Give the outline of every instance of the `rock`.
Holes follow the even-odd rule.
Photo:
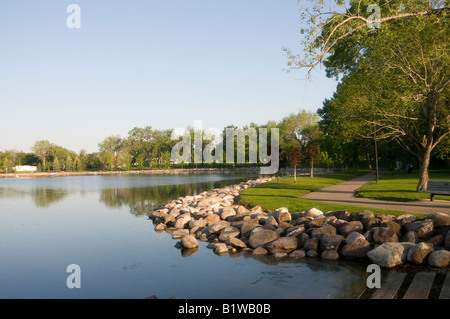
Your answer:
[[[286,232],[286,236],[289,237],[297,237],[305,231],[305,229],[304,225],[298,225],[300,226],[296,226],[289,228]]]
[[[374,243],[380,244],[388,242],[397,242],[399,241],[397,235],[393,229],[392,228],[382,227],[376,227],[372,229],[373,232],[372,237]]]
[[[362,210],[364,211],[357,212],[354,216],[353,220],[355,221],[359,221],[362,223],[363,223],[367,220],[371,218],[374,218],[375,216],[371,211],[367,210]]]
[[[344,237],[340,235],[334,234],[324,234],[320,239],[320,245],[321,249],[326,250],[337,250],[343,241]]]
[[[364,226],[366,230],[370,230],[375,227],[379,227],[381,222],[380,219],[376,218],[369,218],[365,220],[364,225]]]
[[[322,216],[323,214],[323,212],[315,208],[312,208],[310,209],[306,212],[305,217],[310,217],[315,218],[319,216]]]
[[[257,226],[257,224],[253,223],[252,223],[249,221],[244,221],[243,223],[237,224],[237,227],[240,227],[242,237],[243,236],[249,237],[251,232],[252,231],[256,228],[261,226]],[[233,225],[235,225],[234,223]]]
[[[439,250],[436,250],[430,253],[428,260],[428,263],[432,266],[442,268],[448,267],[450,264],[450,251],[443,249]]]
[[[308,228],[318,228],[322,227],[325,222],[326,222],[326,218],[322,217],[323,216],[319,216],[313,219],[310,219],[306,224]]]
[[[225,207],[221,209],[220,218],[224,220],[225,220],[229,217],[236,215],[236,212],[234,208],[230,207]]]
[[[404,215],[397,216],[395,219],[395,221],[401,225],[406,225],[404,224],[410,223],[416,221],[416,217],[414,215],[408,214],[402,214]]]
[[[224,244],[218,245],[220,244],[216,244],[215,249],[214,247],[214,252],[217,254],[223,254],[228,253],[228,249],[226,245]]]
[[[214,214],[210,214],[205,217],[206,222],[211,225],[212,224],[216,223],[220,221],[220,216],[216,214],[212,213]]]
[[[158,224],[157,224],[154,229],[156,232],[160,232],[166,229],[167,225],[166,227],[166,224],[162,223]]]
[[[322,251],[321,258],[326,260],[337,261],[339,259],[339,255],[337,251],[333,249],[329,250]]]
[[[245,214],[250,212],[245,206],[239,205],[236,210],[236,213],[239,214]]]
[[[276,219],[278,223],[287,222],[291,221],[292,219],[291,215],[287,210],[277,211],[274,212],[274,216]]]
[[[289,253],[299,248],[299,240],[295,237],[280,237],[267,245],[266,248],[269,252],[273,254],[276,253]]]
[[[401,242],[406,242],[417,243],[419,239],[418,238],[417,233],[413,231],[409,231],[401,238]]]
[[[405,224],[404,226],[405,226],[406,231],[415,231],[417,234],[419,238],[425,238],[429,236],[433,233],[434,228],[434,224],[433,220],[429,219],[424,219],[426,220],[421,220]]]
[[[387,243],[384,243],[370,251],[367,254],[371,261],[383,267],[387,268],[391,268],[401,264],[406,260],[407,253],[413,244],[407,243],[398,243],[391,242]]]
[[[186,235],[189,235],[189,229],[175,229],[171,234],[173,239],[179,239]]]
[[[249,239],[249,244],[252,248],[256,248],[260,246],[262,246],[278,238],[278,236],[276,232],[272,230],[261,228],[255,228],[251,233]]]
[[[343,210],[341,211],[337,211],[333,212],[334,216],[338,219],[350,222],[351,220],[352,222],[353,218],[352,214],[348,211],[347,210]]]
[[[196,228],[194,227],[202,228],[207,226],[207,221],[204,219],[197,219],[189,221],[188,226],[191,229]]]
[[[307,239],[305,243],[303,248],[307,251],[308,251],[312,250],[317,251],[318,247],[319,241],[317,237],[313,237],[308,239]]]
[[[326,225],[319,228],[316,228],[311,231],[311,237],[318,237],[319,240],[324,234],[336,234],[336,228],[330,225]]]
[[[278,222],[276,220],[273,216],[269,216],[266,220],[264,224],[264,225],[276,227],[278,226]]]
[[[422,242],[420,242],[414,246],[409,249],[407,256],[407,260],[415,264],[423,264],[425,261],[428,255],[434,250],[433,245]]]
[[[352,232],[356,232],[363,233],[364,231],[364,227],[361,221],[351,221],[339,228],[339,233],[343,235],[344,236],[346,236]]]
[[[240,235],[240,231],[237,227],[231,226],[229,226],[224,228],[220,231],[219,240],[223,242],[227,241],[234,237],[238,237]]]
[[[181,238],[181,242],[184,248],[189,248],[187,249],[193,248],[197,248],[198,246],[198,242],[195,237],[194,235],[185,235]]]
[[[433,245],[433,247],[441,246],[444,242],[444,236],[440,234],[439,234],[430,238],[426,243]]]
[[[353,258],[362,258],[367,256],[367,254],[371,249],[371,245],[361,233],[353,232],[346,238],[346,242],[342,248],[340,252],[344,257]]]
[[[450,215],[448,214],[437,212],[435,213],[433,213],[427,216],[427,218],[432,220],[435,228],[438,228],[450,226]]]
[[[219,233],[222,229],[227,227],[231,225],[226,221],[220,221],[218,222],[213,224],[208,227],[210,233]]]
[[[345,239],[345,244],[350,244],[357,240],[366,240],[365,236],[358,232],[351,232]]]
[[[393,230],[397,235],[397,236],[401,236],[402,231],[402,226],[396,222],[391,220],[385,220],[380,223],[380,227],[385,227]]]
[[[444,245],[445,249],[450,250],[450,230],[448,231],[447,232],[445,238]]]
[[[246,244],[241,240],[237,238],[234,237],[229,239],[230,246],[231,246],[237,249],[243,249],[247,248]]]
[[[300,259],[304,258],[306,257],[306,253],[304,249],[300,249],[296,250],[290,253],[289,255],[291,258]]]
[[[265,248],[261,247],[257,247],[257,248],[253,250],[253,255],[264,255],[268,254],[268,252]]]
[[[308,257],[317,257],[318,255],[317,251],[315,250],[308,250],[306,254]]]

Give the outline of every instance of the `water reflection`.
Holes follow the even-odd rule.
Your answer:
[[[195,175],[160,175],[150,177],[140,176],[85,176],[52,178],[37,181],[32,179],[4,179],[0,181],[0,199],[18,199],[23,200],[30,198],[36,207],[47,208],[66,199],[70,196],[83,196],[88,193],[99,192],[99,202],[110,208],[117,208],[128,207],[131,214],[138,216],[144,215],[163,203],[182,196],[193,195],[215,188],[241,182],[241,181],[255,176],[241,175],[219,175],[215,174]]]
[[[142,187],[102,189],[100,192],[100,196],[99,201],[110,208],[120,208],[124,206],[129,207],[131,214],[138,216],[145,215],[150,211],[155,209],[159,206],[173,199],[189,195],[195,195],[204,191],[225,186],[242,180],[240,179],[234,180],[199,183],[194,183],[174,185],[163,185]]]

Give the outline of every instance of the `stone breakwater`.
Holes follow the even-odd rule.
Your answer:
[[[210,242],[207,247],[213,249],[216,254],[232,253],[242,250],[250,250],[255,255],[269,254],[277,258],[321,258],[326,260],[355,259],[367,260],[386,268],[390,268],[403,264],[428,265],[439,268],[450,267],[450,215],[442,213],[433,213],[422,219],[416,219],[415,215],[405,214],[400,216],[386,215],[374,215],[369,209],[352,214],[346,210],[323,212],[315,208],[300,212],[289,212],[287,208],[280,207],[274,211],[267,211],[258,206],[247,208],[239,203],[240,192],[246,188],[256,186],[274,178],[261,178],[222,188],[204,192],[194,196],[181,197],[159,207],[148,214],[158,232],[166,231],[175,239],[180,239],[175,246],[186,249],[198,248],[198,241]]]

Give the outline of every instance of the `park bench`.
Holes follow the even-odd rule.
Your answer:
[[[433,201],[434,196],[437,195],[450,195],[450,181],[436,181],[428,180],[427,190],[422,190],[418,192],[430,193],[430,201]]]

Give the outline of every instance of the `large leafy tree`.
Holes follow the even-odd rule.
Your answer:
[[[288,52],[291,66],[310,70],[323,62],[329,76],[343,77],[331,106],[335,124],[350,128],[352,133],[362,136],[395,141],[406,150],[417,157],[419,163],[420,177],[417,190],[426,189],[428,178],[428,169],[431,153],[436,147],[450,135],[448,25],[448,1],[425,1],[421,0],[379,1],[322,1],[316,0],[303,17],[308,19],[308,26],[305,30],[305,48],[302,56]],[[370,23],[368,9],[379,10],[379,24],[376,29]]]

